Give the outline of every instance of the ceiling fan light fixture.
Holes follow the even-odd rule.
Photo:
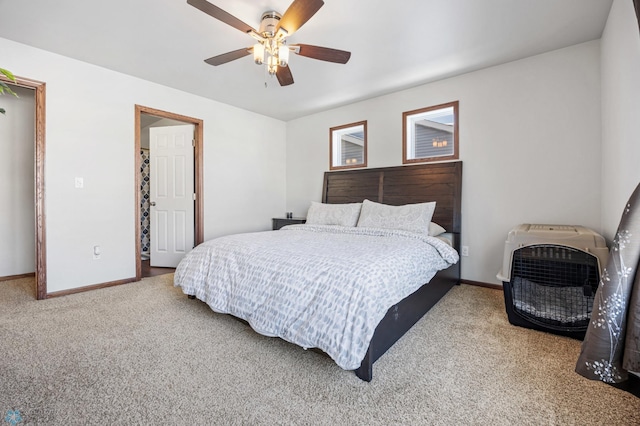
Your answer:
[[[270,75],[275,75],[277,71],[277,68],[279,64],[278,58],[274,56],[269,56],[268,65],[268,71]]]
[[[253,52],[254,62],[258,65],[262,65],[264,62],[265,48],[263,44],[261,43],[256,43],[253,47]]]
[[[253,54],[254,62],[259,65],[265,65],[269,75],[276,75],[280,86],[288,86],[294,83],[289,63],[291,52],[297,55],[323,61],[346,64],[350,57],[351,53],[347,51],[303,44],[288,46],[286,39],[302,27],[324,4],[324,0],[293,0],[289,7],[283,15],[271,10],[262,14],[259,30],[254,28],[206,0],[187,0],[187,3],[216,19],[252,37],[255,41],[253,46],[236,50],[205,59],[206,64],[216,66],[221,65],[244,57]]]
[[[278,49],[278,53],[279,65],[282,66],[287,66],[287,65],[289,61],[289,51],[290,53],[288,46],[281,44]]]

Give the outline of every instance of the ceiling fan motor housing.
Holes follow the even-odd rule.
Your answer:
[[[269,11],[262,14],[261,23],[259,29],[259,33],[265,37],[274,37],[277,25],[281,18],[281,14],[277,12],[273,11]]]

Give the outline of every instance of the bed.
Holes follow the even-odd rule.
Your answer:
[[[394,206],[435,202],[432,221],[444,227],[447,245],[440,239],[404,231],[363,227],[341,227],[321,225],[290,225],[280,230],[223,237],[202,244],[187,255],[176,269],[175,283],[186,294],[204,301],[215,311],[231,315],[249,323],[258,333],[282,338],[305,348],[318,348],[332,357],[341,368],[353,370],[361,380],[372,381],[374,363],[460,280],[460,270],[457,252],[460,241],[460,201],[462,162],[331,172],[325,172],[322,199],[324,206],[338,204],[346,206],[364,202],[362,207],[380,203]],[[356,243],[365,245],[373,254],[364,254]],[[288,299],[280,298],[283,294],[296,296]],[[400,256],[400,249],[408,252]],[[278,256],[281,263],[274,263]]]

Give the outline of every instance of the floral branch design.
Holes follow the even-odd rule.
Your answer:
[[[4,419],[5,421],[13,426],[15,426],[23,420],[19,410],[8,410]]]
[[[601,276],[597,315],[592,320],[592,325],[596,328],[607,329],[609,335],[610,347],[609,359],[603,359],[586,362],[586,368],[590,370],[604,382],[609,383],[615,383],[623,380],[623,374],[614,361],[619,346],[622,342],[621,337],[624,331],[624,313],[626,309],[627,299],[624,289],[633,269],[626,266],[622,254],[630,241],[631,233],[627,230],[620,230],[615,236],[611,253],[612,257],[607,266],[614,266],[616,271],[610,271],[605,267]],[[609,290],[609,294],[606,298],[603,290],[605,285],[611,283],[612,275],[617,287]]]

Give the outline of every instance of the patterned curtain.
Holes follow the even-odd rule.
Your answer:
[[[624,209],[621,220],[614,239],[607,264],[602,273],[599,286],[595,296],[591,320],[581,349],[581,353],[576,366],[576,372],[590,379],[597,380],[612,384],[625,382],[629,379],[628,372],[640,373],[640,273],[637,273],[640,256],[640,185],[638,185]]]

